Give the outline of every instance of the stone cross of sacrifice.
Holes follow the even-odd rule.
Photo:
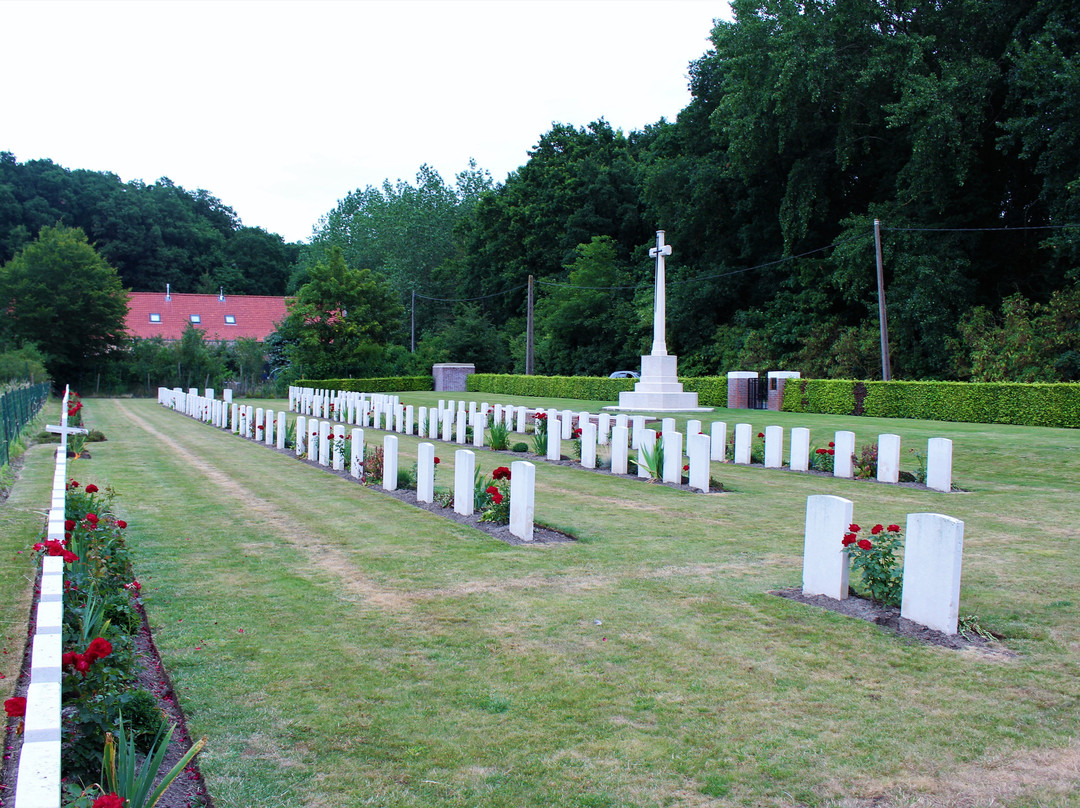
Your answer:
[[[67,445],[67,437],[70,435],[84,435],[88,434],[87,429],[74,427],[51,425],[46,424],[45,430],[51,433],[60,434],[63,447],[66,449]]]
[[[659,229],[656,233],[656,246],[649,249],[649,256],[656,259],[656,273],[654,299],[654,334],[651,355],[656,356],[666,356],[666,303],[665,280],[665,257],[672,255],[672,247],[664,242],[665,231]]]

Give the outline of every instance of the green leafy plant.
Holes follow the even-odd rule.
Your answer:
[[[490,479],[478,473],[475,484],[475,507],[480,513],[480,521],[491,522],[497,524],[508,524],[510,512],[510,486],[511,472],[509,468],[503,466],[495,469]]]
[[[534,416],[534,429],[532,439],[534,453],[538,455],[545,455],[547,450],[547,435],[548,429],[547,414],[544,412],[537,412]]]
[[[528,444],[521,442],[517,442],[511,447],[511,451],[519,453],[524,452],[528,452],[529,448]]]
[[[842,541],[843,550],[850,560],[852,568],[861,572],[861,589],[857,588],[860,594],[882,604],[895,606],[900,604],[902,589],[902,572],[898,556],[903,544],[900,526],[892,524],[885,527],[879,523],[868,531],[869,535],[859,536],[861,529],[858,524],[851,524]]]
[[[489,438],[490,448],[497,451],[506,450],[508,445],[509,428],[503,420],[492,424],[489,431]]]
[[[914,455],[917,465],[914,475],[914,481],[922,484],[926,484],[927,473],[926,458],[922,453],[915,449],[909,451]]]
[[[574,428],[571,434],[572,440],[572,451],[575,458],[580,461],[582,448],[582,430],[579,428]]]
[[[122,808],[154,808],[169,787],[207,743],[205,737],[193,745],[172,768],[159,778],[175,727],[163,719],[145,755],[139,755],[133,736],[125,731],[125,723],[121,718],[114,736],[111,732],[106,736],[102,769],[105,793],[114,794],[123,800]]]
[[[644,444],[640,446],[637,461],[630,459],[638,468],[645,471],[651,481],[656,481],[662,479],[663,461],[663,441],[658,438],[651,449]]]
[[[381,484],[383,477],[383,448],[379,446],[370,447],[365,444],[364,451],[364,475],[362,479],[363,484],[368,485],[374,485]]]

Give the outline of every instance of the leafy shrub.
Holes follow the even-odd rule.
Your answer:
[[[434,391],[434,378],[430,376],[418,376],[416,377],[380,377],[361,379],[324,379],[318,380],[304,379],[296,381],[295,386],[316,389],[326,389],[353,392],[376,393],[386,393],[416,391]]]
[[[517,442],[511,447],[511,451],[520,453],[521,452],[528,452],[529,448],[528,444],[521,442]]]
[[[887,605],[900,605],[902,590],[902,576],[897,555],[902,546],[901,528],[896,524],[885,527],[879,523],[870,530],[868,535],[859,536],[861,529],[858,524],[852,524],[842,540],[843,550],[849,557],[852,568],[861,572],[861,586],[856,590],[875,601]]]

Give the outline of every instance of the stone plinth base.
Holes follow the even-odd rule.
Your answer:
[[[650,355],[642,357],[641,380],[635,384],[635,390],[620,393],[619,405],[605,408],[609,410],[626,411],[680,412],[709,412],[712,408],[698,407],[698,394],[693,392],[684,392],[682,384],[677,380],[677,357],[672,355]]]
[[[467,376],[475,373],[475,366],[470,363],[441,363],[433,365],[432,372],[434,380],[434,391],[439,392],[466,392],[466,382]]]

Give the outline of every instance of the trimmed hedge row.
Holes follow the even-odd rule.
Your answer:
[[[633,390],[637,379],[612,379],[604,377],[532,376],[503,374],[472,374],[467,377],[467,391],[522,396],[547,397],[603,401],[617,401],[620,392]],[[709,407],[727,407],[727,377],[679,377],[686,391],[699,393],[699,405]]]
[[[620,392],[632,390],[636,379],[611,379],[603,377],[534,376],[503,374],[471,374],[465,379],[468,392],[482,392],[516,396],[550,397],[585,400],[616,401]]]
[[[417,376],[415,377],[381,377],[362,379],[330,379],[314,380],[306,379],[297,381],[294,386],[318,389],[327,389],[351,392],[379,393],[415,391],[432,391],[434,387],[434,380],[432,376]]]
[[[985,423],[1080,428],[1080,383],[988,383],[931,381],[875,381],[792,379],[786,383],[782,407],[783,411]]]

